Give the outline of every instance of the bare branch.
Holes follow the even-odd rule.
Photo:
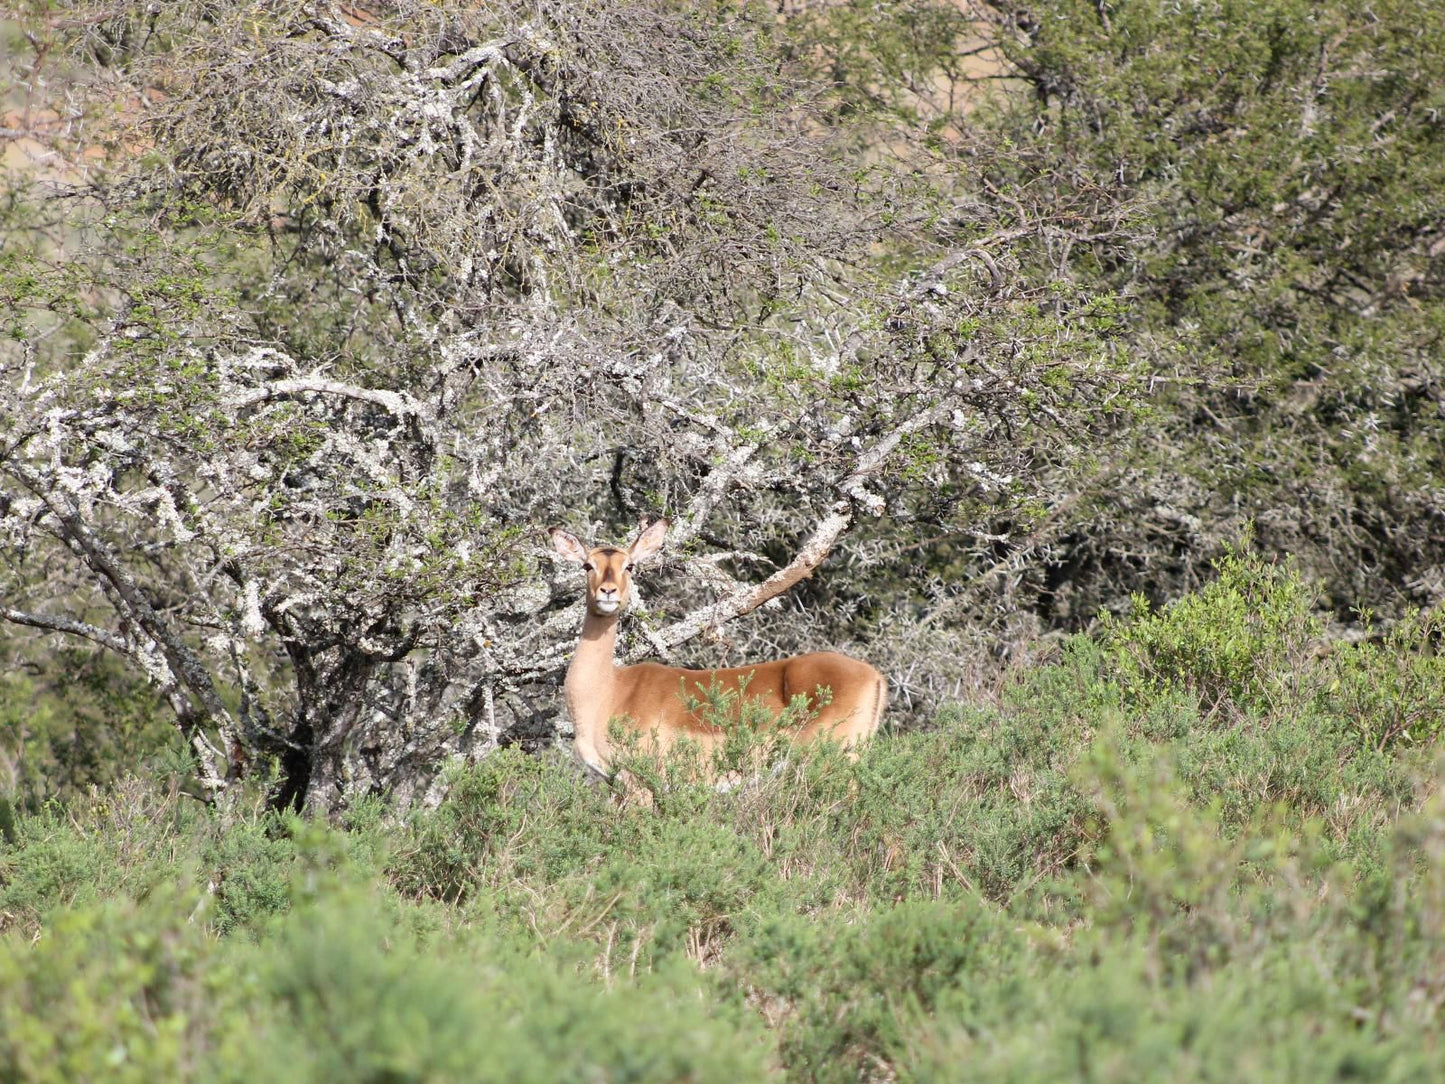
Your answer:
[[[88,623],[60,616],[32,613],[0,605],[0,618],[14,623],[45,630],[83,637],[120,654],[133,654],[133,646],[122,638]]]
[[[695,637],[706,630],[748,613],[787,590],[806,577],[827,557],[835,543],[853,520],[852,510],[846,502],[840,502],[817,526],[790,563],[759,584],[744,586],[718,602],[693,613],[657,633],[653,641],[669,649]]]
[[[322,394],[357,400],[379,406],[400,418],[411,416],[425,417],[427,413],[423,406],[409,395],[400,392],[360,387],[320,377],[301,378],[278,380],[258,388],[229,397],[224,403],[228,410],[238,411],[269,400],[307,394]]]

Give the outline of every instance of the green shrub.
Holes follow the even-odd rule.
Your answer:
[[[350,1081],[727,1081],[758,1079],[763,1073],[767,1049],[754,1020],[689,968],[675,968],[610,990],[532,953],[530,942],[459,929],[429,944],[412,929],[408,908],[378,904],[373,894],[344,891],[292,912],[282,923],[271,946],[246,950],[255,961],[254,1039],[222,1075],[235,1080]]]
[[[201,853],[203,867],[214,895],[213,922],[218,932],[226,935],[244,931],[255,937],[267,920],[289,908],[291,897],[292,868],[295,855],[293,842],[281,833],[278,818],[268,817],[243,821],[209,839]]]
[[[1096,744],[1077,771],[1080,786],[1092,796],[1097,816],[1076,881],[1085,895],[1084,921],[1068,931],[1026,926],[1025,949],[1013,956],[1007,985],[985,969],[971,976],[968,993],[943,993],[916,1023],[890,1069],[901,1079],[951,1080],[964,1064],[976,1080],[1096,1079],[1114,1081],[1432,1079],[1445,1070],[1445,1053],[1436,1041],[1445,910],[1445,824],[1435,803],[1393,832],[1383,855],[1390,872],[1370,877],[1362,893],[1350,868],[1330,862],[1320,845],[1323,825],[1281,821],[1285,808],[1258,804],[1250,825],[1225,829],[1216,803],[1201,804],[1171,771],[1167,758],[1132,756],[1112,737]]]
[[[260,937],[268,921],[285,912],[319,870],[355,866],[354,876],[364,878],[383,866],[382,826],[370,819],[345,832],[259,809],[210,810],[171,788],[162,790],[131,778],[68,808],[55,804],[38,814],[17,820],[14,842],[0,847],[0,929],[13,924],[36,930],[50,913],[116,896],[139,898],[158,885],[195,882],[205,889],[209,901],[205,914],[213,932]]]
[[[1331,710],[1348,719],[1364,743],[1381,751],[1398,744],[1424,746],[1438,741],[1445,729],[1445,656],[1440,653],[1445,637],[1445,612],[1427,614],[1411,612],[1378,641],[1370,638],[1335,649],[1324,672],[1327,682],[1323,697]]]
[[[10,934],[0,937],[0,1032],[0,1078],[62,1084],[80,1081],[148,1082],[186,1079],[223,1031],[244,1027],[244,1021],[228,1010],[237,976],[215,955],[215,943],[202,926],[188,920],[197,903],[195,891],[161,887],[142,904],[123,898],[94,906],[73,907],[55,914],[38,942]]]
[[[1207,719],[1217,718],[1228,725],[1256,715],[1268,721],[1293,709],[1312,692],[1300,683],[1310,675],[1306,662],[1311,644],[1319,639],[1323,628],[1314,612],[1315,597],[1291,565],[1276,565],[1243,549],[1232,549],[1215,564],[1219,577],[1195,594],[1184,597],[1153,615],[1145,599],[1135,596],[1132,613],[1124,621],[1103,613],[1101,633],[1110,673],[1132,705],[1141,705],[1177,689],[1196,697]]]
[[[1437,1079],[1445,1064],[1436,1045],[1422,1028],[1389,1035],[1357,1017],[1348,986],[1316,964],[1304,948],[1294,954],[1274,953],[1212,972],[1207,980],[1191,984],[1161,984],[1153,960],[1137,942],[1085,938],[1073,966],[1058,966],[1027,977],[1028,1001],[1009,1017],[998,1014],[979,1027],[942,1012],[919,1028],[897,1073],[900,1080],[943,1081],[959,1079],[965,1068],[969,1081],[1023,1082],[1045,1080],[1132,1082],[1422,1080]]]
[[[428,941],[430,920],[401,901],[364,888],[341,886],[296,909],[274,925],[265,944],[215,940],[195,918],[204,909],[205,893],[164,889],[143,900],[72,909],[55,917],[39,941],[0,937],[0,1078],[41,1081],[269,1080],[306,1081],[548,1081],[575,1079],[646,1082],[748,1080],[763,1077],[769,1051],[757,1023],[740,1003],[687,966],[675,967],[611,989],[531,952],[531,942],[503,940],[471,929]]]
[[[405,890],[459,902],[499,870],[510,870],[513,862],[521,863],[523,871],[552,877],[590,862],[623,835],[622,846],[628,846],[633,822],[617,816],[607,789],[590,785],[575,769],[556,758],[531,757],[511,747],[453,775],[448,799],[436,811],[415,816],[410,842],[392,863],[391,874]]]
[[[1015,1000],[1026,954],[1026,944],[992,908],[975,900],[964,904],[921,900],[824,923],[795,916],[766,924],[742,946],[733,964],[776,1020],[789,1078],[811,1081],[849,1081],[883,1076],[904,1058],[918,1030],[941,1011],[963,1024],[1002,1012]]]
[[[0,929],[11,923],[34,928],[45,913],[120,895],[140,895],[155,886],[191,877],[192,848],[206,818],[198,806],[169,787],[162,789],[132,778],[121,781],[106,791],[94,790],[68,807],[53,803],[34,815],[16,820],[13,841],[0,847]]]

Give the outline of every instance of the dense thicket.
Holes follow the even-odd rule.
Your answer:
[[[1011,599],[1050,627],[1078,627],[1137,589],[1157,603],[1199,584],[1220,544],[1250,519],[1267,548],[1297,555],[1341,621],[1362,605],[1390,614],[1441,602],[1445,548],[1442,521],[1441,293],[1445,266],[1442,105],[1445,101],[1445,11],[1423,0],[1369,6],[1298,3],[1101,4],[1086,0],[1019,4],[991,0],[974,5],[838,5],[815,14],[801,58],[820,58],[842,87],[840,113],[911,121],[916,138],[948,160],[966,218],[985,205],[995,217],[974,217],[968,229],[977,244],[1009,252],[1011,271],[1031,282],[1075,284],[1117,293],[1117,330],[1132,358],[1150,371],[1150,413],[1125,449],[1100,451],[1094,476],[1057,483],[1053,513],[1024,531],[1007,521]]]
[[[1129,341],[1158,374],[1160,417],[1098,502],[1088,524],[1071,530],[1063,553],[1068,583],[1110,585],[1084,591],[1089,603],[1126,583],[1162,599],[1195,581],[1198,555],[1247,517],[1268,549],[1295,554],[1341,618],[1361,604],[1387,612],[1441,602],[1445,548],[1441,514],[1445,393],[1440,366],[1445,259],[1445,9],[1408,0],[1369,7],[1291,2],[1104,5],[1065,1],[998,6],[1013,29],[999,40],[1012,66],[1032,89],[1031,100],[1011,99],[1003,122],[1030,167],[1009,180],[1071,205],[1110,204],[1147,225],[1128,241],[1063,233],[1052,244],[1058,274],[1110,285],[1128,298]]]

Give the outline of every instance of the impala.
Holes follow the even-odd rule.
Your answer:
[[[797,743],[825,737],[852,748],[876,732],[886,700],[886,683],[881,674],[868,663],[839,653],[820,652],[739,667],[708,670],[683,669],[650,662],[620,667],[614,661],[619,616],[630,605],[633,567],[660,551],[668,523],[661,519],[643,530],[627,549],[603,546],[588,550],[575,536],[557,527],[549,530],[553,545],[562,556],[580,565],[587,577],[586,607],[580,640],[564,681],[565,700],[575,729],[575,749],[583,762],[606,778],[612,775],[609,724],[615,722],[637,732],[641,749],[662,754],[684,737],[697,744],[708,763],[713,750],[728,737],[724,729],[704,720],[699,704],[717,691],[758,702],[777,714],[794,704],[796,697],[807,697],[808,709],[803,723],[785,732]]]

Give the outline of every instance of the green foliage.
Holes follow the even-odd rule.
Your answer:
[[[1425,745],[1439,738],[1445,723],[1445,660],[1440,655],[1441,616],[1412,612],[1378,637],[1368,621],[1357,640],[1327,646],[1315,608],[1316,598],[1293,564],[1274,565],[1249,550],[1231,550],[1216,565],[1220,577],[1198,592],[1151,614],[1145,600],[1136,597],[1130,619],[1101,616],[1101,643],[1108,659],[1106,671],[1119,688],[1121,701],[1137,708],[1168,702],[1178,693],[1194,703],[1208,718],[1224,724],[1254,723],[1295,734],[1298,757],[1309,759],[1322,748],[1322,733],[1350,746],[1382,751],[1395,744]],[[1300,727],[1301,715],[1317,716]]]
[[[0,1008],[0,1066],[7,1078],[42,1081],[183,1079],[333,1081],[545,1081],[595,1078],[624,1081],[724,1081],[759,1078],[767,1055],[757,1025],[695,972],[673,968],[612,993],[526,951],[526,944],[468,931],[437,944],[426,940],[424,915],[402,902],[341,884],[301,908],[276,927],[264,951],[241,942],[218,942],[197,919],[206,904],[193,890],[167,888],[144,899],[69,910],[58,916],[35,946],[10,937],[0,941],[0,975],[8,994]]]
[[[1377,5],[1289,0],[1108,4],[1087,0],[808,4],[788,20],[795,65],[832,80],[837,124],[941,173],[946,245],[956,255],[975,245],[1009,260],[1007,281],[1039,289],[1035,328],[1070,303],[1088,315],[1094,354],[1118,349],[1149,374],[1147,396],[1118,405],[1128,451],[1080,440],[1099,465],[1089,480],[1043,488],[1067,497],[1041,522],[1021,523],[1013,508],[998,533],[1030,539],[1009,556],[1020,575],[1009,602],[1055,627],[1075,628],[1136,591],[1157,602],[1198,588],[1200,569],[1250,517],[1269,552],[1291,554],[1339,620],[1363,602],[1391,619],[1442,598],[1437,569],[1445,558],[1436,517],[1445,461],[1437,359],[1444,294],[1439,236],[1445,173],[1440,112],[1445,103],[1445,9],[1431,0],[1397,0]],[[961,575],[956,548],[946,545],[930,562],[950,590],[999,558],[978,556]],[[1040,536],[1057,540],[1052,570],[1026,570]],[[913,570],[890,569],[889,592],[915,591]],[[1032,344],[1022,327],[1014,343],[1059,359],[1060,342]],[[951,504],[965,535],[979,510]]]
[[[89,904],[118,895],[142,895],[165,884],[192,877],[194,866],[190,859],[208,831],[219,830],[192,801],[175,792],[127,778],[105,792],[95,791],[68,807],[54,802],[38,813],[18,819],[13,840],[0,853],[0,929],[16,926],[22,930],[35,930],[47,914],[78,904]]]
[[[167,725],[156,690],[124,669],[118,660],[70,646],[57,651],[36,651],[32,644],[0,645],[0,664],[7,668],[0,675],[0,795],[27,811],[36,811],[52,798],[72,800],[83,796],[91,786],[110,786],[123,772],[168,761],[180,745],[173,726]]]
[[[268,919],[289,909],[296,852],[294,841],[284,834],[276,817],[265,816],[254,820],[242,821],[207,842],[201,854],[201,861],[213,887],[214,897],[212,923],[219,934],[230,934],[245,931],[255,936],[260,933]]]
[[[231,994],[240,977],[214,957],[214,941],[202,926],[187,919],[195,902],[185,890],[166,886],[141,903],[126,896],[98,905],[59,912],[34,944],[10,934],[0,938],[0,982],[7,994],[0,1002],[0,1075],[7,1079],[64,1084],[74,1081],[149,1081],[194,1078],[198,1061],[209,1044],[241,1045],[246,1019],[232,1010]]]
[[[238,1066],[226,1066],[225,1079],[404,1081],[552,1081],[563,1079],[736,1081],[761,1076],[766,1048],[757,1041],[758,1026],[706,986],[699,974],[675,968],[613,992],[527,952],[525,941],[499,939],[476,931],[451,932],[444,942],[429,943],[412,929],[406,907],[395,904],[379,912],[373,897],[340,893],[292,915],[262,958],[257,960],[259,1034]]]
[[[1353,722],[1362,740],[1381,750],[1399,742],[1428,746],[1438,741],[1445,727],[1445,656],[1440,653],[1445,639],[1445,615],[1438,611],[1431,614],[1409,613],[1378,640],[1371,637],[1368,624],[1364,640],[1337,648],[1326,671],[1329,682],[1324,694],[1332,709]]]
[[[1197,698],[1208,715],[1227,708],[1270,715],[1299,694],[1295,685],[1308,650],[1323,632],[1315,611],[1315,597],[1292,566],[1274,566],[1256,553],[1234,548],[1216,563],[1218,577],[1199,592],[1169,605],[1153,616],[1147,601],[1136,595],[1128,621],[1101,614],[1103,644],[1114,660],[1116,677],[1129,701],[1137,703],[1177,688]]]
[[[861,916],[854,923],[821,925],[812,919],[791,917],[767,924],[748,940],[734,965],[771,1003],[790,1007],[781,1045],[790,1076],[800,1080],[848,1081],[866,1078],[881,1067],[906,1063],[921,1030],[940,1015],[965,1028],[1018,1003],[1028,958],[1027,942],[993,909],[975,900],[959,903],[909,902]]]

